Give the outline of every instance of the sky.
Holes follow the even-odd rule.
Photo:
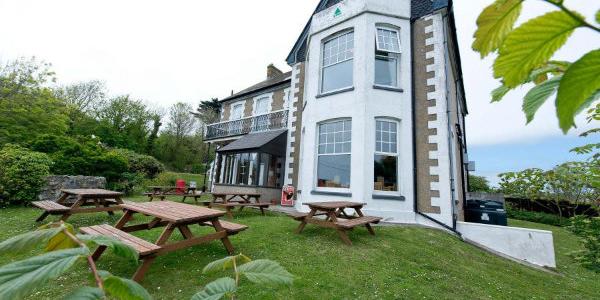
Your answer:
[[[99,79],[105,82],[112,95],[129,94],[155,107],[166,107],[179,101],[194,104],[214,97],[221,98],[265,79],[267,65],[273,63],[284,71],[290,70],[284,60],[317,4],[318,0],[201,1],[193,0],[156,1],[152,0],[0,0],[0,62],[31,56],[52,63],[60,84]],[[499,85],[492,75],[493,56],[483,60],[471,48],[477,15],[493,0],[455,0],[455,11],[469,113],[466,132],[469,146],[469,159],[477,163],[476,174],[486,176],[493,183],[497,182],[496,174],[532,167],[550,168],[558,163],[582,158],[569,153],[569,149],[591,141],[576,136],[588,127],[582,117],[577,120],[579,127],[565,136],[559,131],[552,101],[543,106],[532,123],[525,127],[525,118],[520,108],[526,89],[513,91],[500,103],[490,104],[490,92]],[[556,59],[575,60],[591,49],[600,47],[600,37],[586,29],[579,29],[572,37],[568,45],[557,52]],[[518,23],[552,10],[551,6],[538,0],[527,0]],[[590,21],[595,10],[589,10],[589,0],[565,0],[566,5],[584,14]]]

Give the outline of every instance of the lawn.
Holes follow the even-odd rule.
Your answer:
[[[457,238],[440,231],[412,226],[376,228],[377,236],[372,238],[362,227],[350,233],[354,246],[345,246],[334,231],[308,225],[302,235],[293,234],[298,223],[283,215],[270,212],[265,218],[253,210],[236,214],[235,222],[246,224],[251,228],[231,238],[236,250],[254,258],[265,258],[276,260],[297,277],[293,286],[278,288],[260,287],[244,281],[239,293],[241,299],[491,299],[600,299],[600,275],[576,265],[568,254],[580,248],[578,238],[561,228],[521,221],[511,221],[511,225],[551,230],[554,234],[559,276],[534,269],[495,256],[462,242]],[[225,256],[226,252],[221,243],[215,242],[207,245],[183,250],[159,257],[149,271],[143,284],[156,299],[188,299],[210,281],[225,274],[206,276],[200,271],[207,263]],[[83,260],[67,276],[63,276],[35,292],[30,299],[58,299],[68,291],[92,282]],[[36,227],[34,220],[40,212],[29,208],[0,209],[0,241]],[[99,262],[100,268],[125,277],[131,276],[137,267],[132,263],[108,253]],[[70,220],[76,227],[105,223],[114,224],[120,215],[110,217],[105,214],[75,215]],[[160,228],[135,235],[152,240],[160,234]],[[0,257],[1,266],[31,253]],[[194,228],[203,232],[209,228]]]

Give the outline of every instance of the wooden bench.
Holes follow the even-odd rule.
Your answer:
[[[252,203],[234,202],[230,202],[228,203],[208,203],[209,207],[213,207],[212,206],[224,208],[226,209],[227,216],[230,218],[233,218],[232,209],[236,208],[237,207],[241,208],[238,210],[242,211],[244,207],[256,207],[260,209],[262,215],[264,216],[265,214],[264,210],[265,208],[269,208],[271,204],[269,203]]]
[[[80,231],[85,234],[99,236],[107,236],[112,237],[119,240],[135,249],[141,257],[150,255],[159,251],[161,247],[141,239],[130,234],[120,230],[112,226],[104,224],[106,225],[97,225],[88,227],[84,227],[80,228]],[[95,253],[94,254],[93,259],[96,260],[100,255]]]
[[[309,215],[309,213],[295,212],[288,212],[287,215],[297,221],[301,221]],[[323,215],[328,215],[325,213],[318,213],[314,215],[316,216]]]
[[[36,222],[40,222],[44,220],[48,215],[62,215],[71,210],[70,209],[70,208],[60,204],[53,201],[35,201],[30,203],[32,204],[32,205],[43,210],[44,212],[41,216],[36,219]]]
[[[339,227],[346,229],[351,229],[355,227],[370,224],[375,224],[379,223],[382,219],[381,217],[367,216],[362,216],[364,217],[360,217],[351,219],[338,219],[336,223],[335,224]]]
[[[241,224],[234,223],[225,221],[220,221],[222,227],[226,230],[229,235],[234,235],[238,233],[247,229],[248,229],[248,226]],[[210,222],[203,222],[199,225],[213,227],[213,224]]]

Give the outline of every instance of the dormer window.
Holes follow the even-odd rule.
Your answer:
[[[353,86],[353,80],[354,34],[352,31],[339,34],[325,41],[323,45],[322,60],[322,72],[321,93],[333,92],[349,88]]]
[[[376,32],[375,74],[375,85],[379,86],[397,88],[399,87],[399,60],[401,51],[400,46],[399,31],[395,29],[386,27],[377,27]]]

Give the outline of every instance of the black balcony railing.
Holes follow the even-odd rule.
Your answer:
[[[206,140],[211,140],[246,134],[253,132],[257,132],[274,130],[286,128],[288,119],[288,110],[282,110],[267,114],[231,121],[224,122],[213,124],[207,126]]]

